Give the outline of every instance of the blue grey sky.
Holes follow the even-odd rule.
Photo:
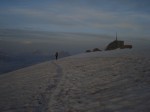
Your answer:
[[[19,29],[36,30],[40,31],[69,32],[76,32],[97,34],[101,34],[114,35],[116,31],[120,35],[126,37],[136,37],[145,38],[149,39],[150,33],[149,31],[150,27],[150,0],[0,0],[0,29]]]
[[[45,51],[52,52],[64,50],[74,53],[84,52],[87,49],[91,49],[97,47],[101,49],[105,49],[106,45],[110,42],[114,40],[116,32],[118,33],[118,38],[121,40],[125,40],[125,44],[132,44],[134,47],[139,49],[142,46],[146,46],[146,49],[150,49],[149,43],[150,41],[150,4],[150,0],[0,0],[0,51],[5,51],[15,53],[37,50],[38,49]]]

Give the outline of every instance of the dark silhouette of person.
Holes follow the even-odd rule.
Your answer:
[[[55,55],[57,61],[58,58],[58,53],[57,51]]]

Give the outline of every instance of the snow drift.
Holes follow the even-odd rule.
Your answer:
[[[129,50],[115,50],[117,51],[87,53],[61,59],[57,61],[51,61],[39,64],[2,75],[0,77],[0,111],[3,112],[112,112],[116,111],[121,112],[148,112],[150,109],[150,85],[150,60],[149,56],[145,56],[134,54]]]

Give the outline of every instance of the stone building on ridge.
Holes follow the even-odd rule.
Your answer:
[[[114,42],[109,43],[105,50],[113,50],[118,48],[122,49],[126,48],[130,48],[131,50],[132,46],[133,45],[124,45],[124,41],[121,41],[117,39],[117,32],[116,35],[116,40],[112,41]]]

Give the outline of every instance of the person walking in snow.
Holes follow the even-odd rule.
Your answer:
[[[55,55],[57,61],[58,58],[58,53],[57,51]]]

